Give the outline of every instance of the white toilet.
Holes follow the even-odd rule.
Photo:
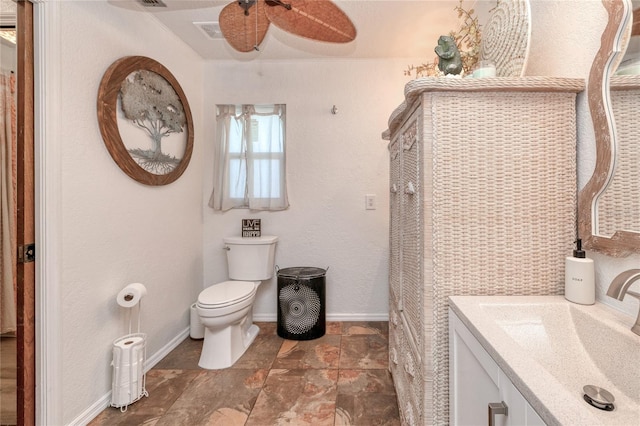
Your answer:
[[[258,325],[253,324],[252,313],[253,304],[258,287],[263,280],[268,280],[273,276],[275,264],[275,249],[277,240],[277,236],[263,236],[254,238],[228,237],[223,239],[227,253],[229,278],[234,281],[225,281],[208,287],[199,294],[196,306],[198,315],[205,329],[203,346],[198,366],[205,369],[220,369],[232,366],[252,343],[259,331]]]

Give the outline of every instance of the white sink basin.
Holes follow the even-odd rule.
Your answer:
[[[573,424],[578,425],[607,424],[619,426],[626,425],[640,426],[640,338],[629,330],[635,319],[625,316],[600,303],[590,306],[577,305],[567,301],[561,296],[457,296],[450,298],[452,308],[548,424]],[[589,406],[582,398],[584,385],[594,385],[607,389],[615,398],[615,411],[608,412]]]

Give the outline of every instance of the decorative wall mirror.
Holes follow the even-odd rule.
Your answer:
[[[108,68],[101,81],[98,96],[98,117],[100,129],[104,142],[113,159],[124,172],[136,181],[149,185],[163,185],[173,182],[181,176],[190,161],[193,147],[193,125],[191,112],[185,95],[178,82],[168,69],[153,59],[140,56],[131,56],[119,59]]]
[[[596,162],[593,174],[578,196],[578,230],[585,248],[613,256],[624,256],[634,253],[640,253],[640,139],[640,122],[636,118],[640,112],[640,75],[615,75],[630,40],[640,35],[632,36],[633,8],[631,0],[601,0],[610,18],[601,38],[601,46],[592,65],[588,83],[588,101],[595,132],[596,150]]]

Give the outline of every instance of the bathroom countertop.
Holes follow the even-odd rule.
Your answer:
[[[547,425],[640,425],[640,337],[629,331],[634,319],[600,303],[588,306],[570,303],[562,296],[451,296],[450,307],[499,366]],[[583,386],[589,384],[599,385],[614,393],[616,408],[612,411],[604,411],[588,405],[583,399]],[[597,355],[582,347],[596,348]],[[630,359],[626,356],[611,356],[623,352],[630,355]],[[622,383],[623,392],[615,386]]]

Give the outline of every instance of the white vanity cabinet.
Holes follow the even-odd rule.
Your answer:
[[[520,393],[507,376],[496,363],[453,311],[449,309],[449,370],[450,390],[449,403],[450,413],[449,417],[451,425],[474,426],[490,424],[489,404],[503,405],[507,407],[507,415],[494,414],[495,426],[540,426],[545,424],[540,417]]]

